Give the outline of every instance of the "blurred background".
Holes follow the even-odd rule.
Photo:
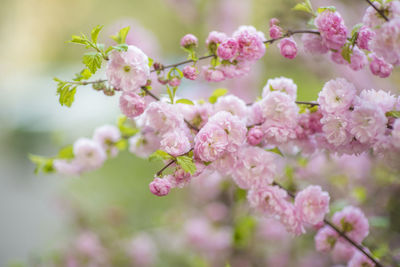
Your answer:
[[[294,0],[246,0],[115,0],[1,0],[0,17],[0,152],[0,215],[0,266],[12,265],[17,266],[59,266],[65,259],[64,251],[77,242],[94,250],[99,243],[111,250],[117,240],[128,241],[132,237],[139,236],[139,246],[154,252],[148,233],[161,237],[166,228],[178,232],[185,217],[183,210],[190,210],[190,214],[201,213],[185,204],[193,189],[176,190],[162,200],[150,194],[147,185],[160,166],[126,153],[108,161],[100,170],[74,178],[33,174],[34,166],[28,159],[28,153],[50,156],[56,154],[59,148],[82,136],[90,136],[96,126],[115,122],[119,113],[117,97],[108,97],[88,88],[80,87],[72,108],[60,107],[52,77],[68,79],[82,67],[80,60],[84,48],[66,42],[72,34],[87,33],[98,24],[105,26],[101,36],[102,41],[108,42],[108,36],[130,24],[131,30],[128,40],[141,48],[156,61],[171,63],[183,60],[186,56],[179,47],[179,39],[188,32],[198,36],[201,50],[205,39],[212,29],[231,33],[240,25],[252,25],[267,34],[269,18],[278,17],[283,27],[290,29],[306,28],[307,15],[289,10],[298,2]],[[219,84],[206,84],[200,81],[183,84],[183,93],[194,96],[199,89],[205,96],[218,87],[226,87],[231,92],[251,100],[258,96],[267,79],[280,76],[292,78],[298,86],[299,100],[314,101],[325,81],[338,76],[351,77],[359,89],[370,88],[389,90],[398,93],[400,76],[397,69],[389,79],[374,78],[367,70],[356,72],[323,59],[300,52],[298,57],[291,61],[280,56],[276,46],[271,46],[262,60],[254,66],[249,76]],[[351,195],[349,202],[367,206],[372,203],[367,197],[369,189],[349,180],[350,174],[327,171],[332,177],[332,192],[338,191],[337,196]],[[155,261],[156,266],[207,266],[208,253],[178,253],[177,249],[162,256],[163,262]],[[359,22],[366,7],[364,1],[312,1],[314,5],[336,5],[343,15],[349,28]],[[398,174],[383,167],[374,172],[367,172],[360,179],[368,177],[385,177],[377,182],[384,192],[391,183],[393,195],[398,191]],[[384,217],[390,213],[389,208],[376,218],[375,240],[384,240],[391,226],[399,222],[399,216]],[[120,249],[111,256],[123,267],[126,261]],[[293,245],[309,247],[313,251],[311,235]],[[330,169],[345,161],[324,158]],[[320,260],[320,267],[330,260],[325,256],[319,255],[311,258]],[[388,205],[392,201],[389,194],[375,208]],[[178,248],[182,241],[178,240],[164,245]],[[198,228],[204,229],[205,222],[197,221]],[[270,266],[287,266],[282,263],[270,263]],[[379,248],[383,254],[388,250],[389,241],[387,247]],[[398,242],[398,230],[392,237]],[[258,266],[243,263],[236,266]],[[296,162],[298,170],[303,167]],[[344,203],[335,203],[339,208]],[[240,198],[240,191],[234,194]],[[366,166],[364,162],[356,166]]]

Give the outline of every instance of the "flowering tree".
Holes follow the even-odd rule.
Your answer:
[[[92,50],[83,56],[84,67],[71,82],[55,78],[60,104],[71,107],[78,87],[89,85],[108,96],[119,94],[120,109],[124,116],[119,118],[117,125],[104,125],[95,130],[92,138],[80,138],[72,145],[62,148],[57,156],[49,158],[31,155],[31,160],[37,164],[37,171],[74,175],[100,168],[107,159],[118,155],[119,151],[127,149],[138,156],[165,162],[164,167],[157,172],[148,187],[155,196],[165,196],[174,188],[183,188],[193,181],[212,177],[213,172],[231,178],[240,190],[246,193],[249,206],[264,215],[275,218],[293,235],[305,234],[307,228],[316,227],[315,246],[318,252],[331,252],[336,257],[340,257],[351,266],[385,266],[392,263],[381,262],[362,242],[369,235],[369,223],[362,210],[353,206],[345,207],[328,219],[330,195],[318,185],[310,185],[297,192],[278,179],[292,157],[313,157],[324,154],[359,155],[368,153],[385,158],[395,164],[400,147],[400,98],[381,90],[359,90],[349,80],[337,78],[326,82],[315,102],[297,101],[297,86],[291,79],[282,77],[268,80],[260,97],[250,104],[222,89],[218,89],[206,100],[180,98],[178,90],[182,79],[197,80],[202,75],[207,82],[219,82],[248,74],[256,61],[260,60],[269,46],[277,43],[281,55],[289,60],[296,57],[298,49],[294,36],[300,35],[306,52],[327,55],[336,64],[343,64],[356,71],[369,66],[371,73],[382,78],[390,76],[394,68],[400,64],[400,1],[369,1],[362,22],[349,29],[339,13],[331,6],[314,9],[308,0],[295,6],[294,10],[308,12],[310,29],[293,30],[285,29],[276,18],[270,20],[269,38],[251,26],[241,26],[230,36],[222,32],[211,31],[205,42],[208,53],[200,57],[197,51],[199,43],[196,36],[189,34],[182,37],[180,44],[188,56],[187,60],[168,65],[153,60],[137,47],[125,43],[129,28],[123,28],[112,38],[116,44],[108,47],[97,42],[102,26],[95,27],[89,35],[72,36],[71,42]],[[192,220],[189,234],[206,250],[230,234],[222,231],[214,243],[205,245],[204,235],[214,235],[205,221]],[[158,83],[165,86],[166,94],[160,96],[152,90],[152,84]],[[90,80],[103,66],[106,61],[105,79]],[[96,238],[86,233],[79,244],[96,243]],[[150,252],[152,245],[142,237],[134,247],[147,242]],[[202,229],[197,232],[190,232],[194,229]]]

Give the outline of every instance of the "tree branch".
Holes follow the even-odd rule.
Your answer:
[[[370,0],[366,0],[368,4],[374,8],[385,21],[389,21],[389,19],[384,13],[384,11],[376,7]]]

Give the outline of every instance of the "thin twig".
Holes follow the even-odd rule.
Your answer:
[[[165,169],[166,169],[174,163],[175,163],[175,160],[172,160],[166,164],[163,168],[156,173],[157,176],[159,177]]]
[[[384,13],[384,11],[376,7],[370,0],[366,0],[368,4],[372,6],[382,17],[385,21],[389,21],[389,19]]]
[[[296,104],[301,104],[313,106],[319,106],[319,104],[314,102],[299,101],[295,101]]]

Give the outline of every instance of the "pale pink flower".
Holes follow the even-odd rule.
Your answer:
[[[317,16],[314,22],[318,29],[321,35],[323,41],[326,46],[330,49],[338,50],[346,43],[348,30],[347,29],[342,18],[338,12],[333,12],[329,10],[325,10]]]
[[[79,175],[82,171],[82,167],[79,161],[75,159],[73,160],[59,159],[55,159],[53,162],[53,166],[56,172],[63,175]]]
[[[148,58],[140,49],[135,46],[129,45],[127,51],[122,52],[118,51],[113,51],[110,56],[110,60],[109,60],[107,65],[106,74],[109,84],[114,87],[126,91],[138,91],[140,87],[145,85],[150,76],[150,69],[148,65]]]
[[[354,254],[350,261],[348,263],[347,267],[375,267],[375,264],[368,258],[363,254],[360,252],[358,251],[354,253]]]
[[[211,82],[219,82],[224,80],[225,78],[224,72],[219,69],[214,69],[208,66],[203,66],[203,71],[206,81]]]
[[[393,68],[393,66],[385,61],[383,58],[379,57],[374,53],[369,57],[371,57],[371,61],[369,66],[371,71],[373,74],[382,78],[385,78],[390,76],[392,72]]]
[[[127,247],[127,252],[131,258],[135,266],[142,267],[146,267],[153,266],[156,260],[157,254],[157,248],[153,240],[148,234],[143,232],[135,236],[129,243]]]
[[[371,48],[377,55],[381,57],[387,62],[393,65],[400,65],[400,17],[394,18],[387,22],[383,24],[380,28],[376,30],[376,35],[371,42]]]
[[[322,111],[329,113],[340,112],[344,111],[349,109],[351,105],[356,94],[356,89],[353,84],[352,84],[345,79],[341,78],[336,78],[338,79],[328,81],[324,86],[321,92],[319,93],[318,102]]]
[[[239,119],[240,118],[226,111],[219,111],[208,120],[208,123],[215,124],[219,126],[224,130],[227,135],[228,139],[228,144],[226,150],[230,152],[235,152],[240,146],[244,144],[246,137],[247,129],[244,121]]]
[[[363,19],[363,24],[370,28],[374,30],[374,29],[378,28],[383,24],[386,22],[382,16],[378,14],[376,10],[371,6],[369,6],[366,10]],[[395,18],[400,16],[400,3],[397,1],[385,1],[383,8],[380,3],[374,0],[373,4],[378,8],[384,10],[387,17],[391,20]]]
[[[237,153],[233,152],[229,153],[226,153],[216,160],[215,160],[211,166],[216,170],[223,175],[231,175],[233,168],[237,163]]]
[[[235,39],[231,38],[229,38],[221,43],[218,47],[217,50],[217,56],[224,60],[229,60],[233,58],[234,58],[237,53],[238,49],[238,43]]]
[[[102,166],[107,157],[106,152],[99,143],[87,138],[80,138],[76,140],[73,146],[73,150],[75,158],[83,168],[85,170],[93,170],[98,168]]]
[[[218,70],[222,71],[226,79],[227,78],[233,78],[242,76],[248,74],[250,71],[250,66],[251,64],[247,61],[239,61],[236,65],[234,64],[228,64],[224,65],[224,64],[217,66]]]
[[[385,113],[389,111],[395,110],[396,99],[395,96],[388,92],[381,90],[369,89],[371,90],[362,90],[359,96],[360,101],[364,100],[368,102],[374,106],[379,108]]]
[[[271,18],[269,21],[269,26],[271,27],[275,25],[278,25],[279,23],[279,19],[277,18]]]
[[[187,34],[181,38],[180,44],[181,46],[186,48],[195,47],[198,45],[198,41],[197,37],[192,34]]]
[[[329,211],[329,202],[330,198],[328,193],[322,190],[320,186],[309,186],[304,189],[297,194],[295,198],[295,204],[296,211],[298,215],[302,221],[310,224],[315,225],[323,221],[324,217]]]
[[[360,105],[356,106],[351,114],[351,124],[350,131],[360,143],[367,143],[371,142],[380,135],[385,133],[386,126],[388,122],[387,118],[382,110],[367,102],[363,101]]]
[[[338,52],[331,51],[330,56],[331,60],[337,64],[347,65],[349,64],[347,60],[344,59],[341,53],[341,51],[336,51]]]
[[[101,257],[104,252],[100,241],[98,237],[95,233],[87,231],[80,233],[75,242],[75,246],[78,252],[91,258]]]
[[[240,26],[238,30],[233,33],[233,37],[237,40],[239,47],[239,53],[238,60],[247,60],[252,61],[260,59],[265,53],[266,48],[263,41],[265,41],[265,37],[263,33],[258,31],[252,26]]]
[[[197,78],[198,74],[196,67],[187,65],[187,66],[184,67],[182,71],[185,78],[191,80],[195,80]]]
[[[262,97],[264,98],[269,94],[274,91],[279,91],[283,92],[287,94],[293,99],[295,100],[297,97],[297,86],[293,81],[292,79],[284,77],[279,77],[272,79],[268,79],[267,83],[264,87],[262,93]]]
[[[229,143],[228,135],[227,134],[222,127],[213,123],[207,123],[199,132],[195,137],[195,141],[194,152],[195,156],[205,162],[210,162],[215,160],[222,156],[226,151],[226,149]]]
[[[124,115],[131,119],[136,117],[140,115],[144,112],[145,108],[145,102],[144,98],[131,91],[124,91],[120,97],[120,109]]]
[[[181,80],[177,77],[174,77],[168,81],[169,86],[173,87],[177,87],[181,84]]]
[[[266,120],[261,126],[261,130],[262,129],[264,134],[264,138],[268,144],[279,145],[287,142],[296,138],[297,137],[297,133],[295,129],[289,123],[289,121],[284,121],[278,122],[270,120]]]
[[[167,177],[161,178],[155,177],[153,181],[149,184],[149,188],[152,194],[156,195],[157,196],[164,196],[169,194],[171,188],[171,184],[168,178]]]
[[[185,132],[180,129],[176,129],[167,132],[163,135],[160,144],[160,149],[175,157],[186,153],[190,150],[191,146],[188,138]]]
[[[348,262],[353,256],[356,251],[355,247],[351,245],[348,241],[344,240],[341,238],[339,238],[336,243],[331,253],[332,257],[332,259],[336,262]]]
[[[288,126],[293,126],[295,125],[298,113],[298,107],[293,100],[293,98],[287,94],[279,91],[273,91],[263,98],[260,103],[262,111],[262,114],[264,119],[276,121]]]
[[[152,153],[158,149],[160,145],[160,137],[155,134],[154,132],[150,131],[149,132],[139,133],[135,135],[129,139],[129,151],[139,157],[146,158]]]
[[[278,44],[278,47],[280,50],[281,55],[286,58],[291,59],[295,58],[297,54],[297,45],[293,38],[289,37],[291,38],[285,38],[281,40]]]
[[[258,127],[257,126],[250,129],[247,134],[247,141],[249,144],[254,146],[259,144],[262,140],[264,136],[263,130]]]
[[[212,31],[211,31],[208,36],[206,40],[206,44],[208,48],[209,47],[212,45],[220,44],[228,38],[226,34],[222,32]]]
[[[362,49],[368,50],[368,51],[370,50],[369,43],[375,35],[375,32],[374,32],[369,28],[365,26],[362,26],[358,32],[357,39],[357,46]]]
[[[119,130],[116,126],[112,125],[105,125],[95,129],[93,137],[93,140],[100,144],[102,147],[110,156],[115,157],[118,153],[119,151],[117,147],[115,146],[117,142],[121,139],[121,134]]]
[[[217,101],[214,105],[214,108],[215,112],[224,111],[230,112],[233,115],[237,115],[240,119],[245,120],[247,116],[247,107],[245,102],[240,98],[236,96],[232,95],[227,95],[225,96],[219,97]]]
[[[363,213],[360,209],[352,206],[347,206],[341,211],[335,213],[332,218],[333,223],[341,230],[347,234],[351,238],[356,242],[361,243],[364,238],[368,235],[369,231],[369,224],[367,219]]]
[[[171,187],[174,188],[179,187],[177,188],[182,188],[189,184],[191,180],[192,177],[191,174],[185,171],[180,167],[177,167],[173,175],[169,175],[167,179],[168,179],[171,184]]]
[[[326,114],[321,120],[322,125],[322,129],[325,135],[326,140],[331,144],[337,147],[339,146],[348,144],[352,140],[352,136],[349,133],[347,129],[349,124],[348,120],[345,116],[341,116],[333,114]]]
[[[173,128],[177,128],[181,127],[184,123],[183,117],[181,113],[176,112],[176,107],[170,104],[164,103],[166,102],[157,101],[149,104],[144,114],[142,115],[144,120],[144,125],[157,131],[163,133],[172,129]]]
[[[275,25],[271,25],[269,30],[269,34],[272,39],[277,39],[281,37],[282,37],[282,30],[279,26]]]
[[[304,46],[304,50],[309,53],[314,54],[312,53],[324,54],[328,52],[329,51],[328,47],[325,46],[322,39],[320,35],[314,34],[303,34],[301,39]]]
[[[350,58],[350,65],[349,63],[350,68],[356,71],[361,70],[361,69],[368,64],[368,60],[366,55],[365,55],[363,51],[361,51],[356,45],[353,49],[353,51]]]
[[[236,183],[240,188],[245,189],[260,187],[271,184],[274,178],[277,173],[277,166],[276,162],[279,156],[271,152],[268,152],[263,149],[258,147],[248,146],[244,146],[239,150],[237,163],[233,171],[233,178]]]
[[[319,229],[317,233],[314,238],[316,250],[320,252],[327,252],[331,251],[334,247],[339,237],[338,233],[330,227],[328,226],[324,226],[323,228]]]

